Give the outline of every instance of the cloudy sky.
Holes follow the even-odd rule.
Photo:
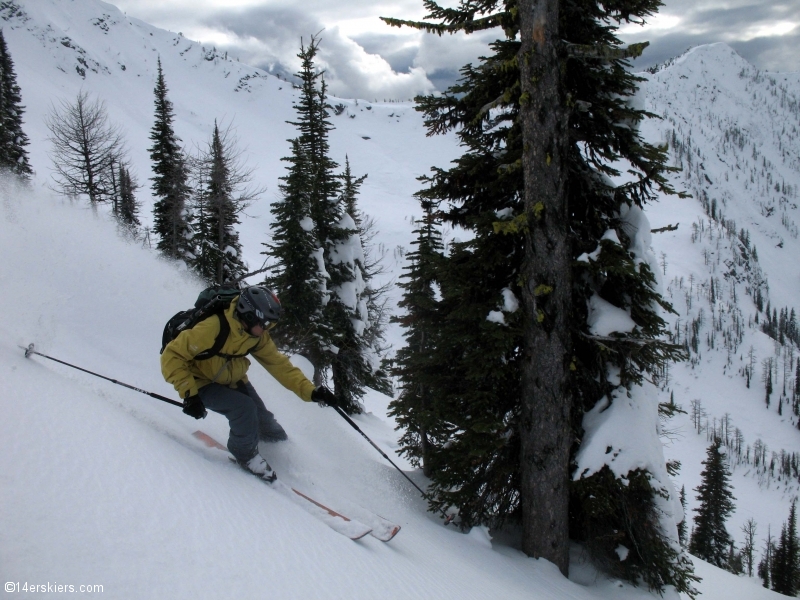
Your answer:
[[[296,58],[300,40],[321,31],[320,66],[327,69],[326,79],[333,96],[372,99],[410,99],[416,94],[445,89],[456,78],[459,68],[486,52],[486,43],[497,37],[497,31],[474,35],[440,37],[407,29],[391,28],[377,18],[383,16],[420,20],[425,15],[421,0],[167,0],[108,0],[131,16],[227,51],[243,62],[285,75],[296,72],[299,62]],[[649,40],[652,44],[635,64],[636,68],[646,68],[678,54],[695,45],[723,41],[760,69],[776,72],[800,71],[800,0],[665,0],[662,11],[645,26],[629,25],[620,30],[620,37],[627,43]],[[442,5],[456,6],[457,0],[445,0]]]

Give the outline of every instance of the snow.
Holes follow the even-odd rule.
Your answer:
[[[226,439],[228,422],[216,413],[197,423],[174,407],[39,357],[26,358],[20,347],[32,342],[45,354],[169,397],[173,392],[160,376],[157,351],[163,322],[178,309],[190,305],[203,285],[139,245],[122,240],[108,220],[40,191],[28,192],[4,187],[0,207],[0,252],[16,259],[0,265],[0,293],[7,310],[0,313],[0,401],[4,415],[0,425],[2,485],[0,489],[0,573],[7,581],[100,584],[111,598],[188,598],[257,597],[267,588],[274,598],[483,598],[502,588],[510,598],[546,598],[541,581],[564,598],[592,598],[591,592],[560,577],[554,570],[513,550],[510,556],[493,550],[490,544],[463,544],[464,536],[427,513],[415,490],[333,411],[302,402],[259,369],[251,369],[251,379],[291,437],[287,442],[262,448],[281,479],[322,498],[346,497],[403,525],[400,535],[388,545],[369,538],[355,543],[329,530],[259,481],[242,474],[220,451],[206,448],[190,435],[199,427],[217,439]],[[390,452],[398,447],[392,421],[385,414],[387,399],[372,391],[366,397],[367,413],[355,418],[361,428]],[[408,469],[401,457],[392,460]]]
[[[662,523],[675,525],[682,520],[682,508],[666,470],[663,448],[659,437],[657,392],[647,383],[642,386],[635,386],[629,391],[620,386],[612,392],[612,402],[605,398],[600,399],[592,410],[584,415],[582,425],[586,432],[581,447],[576,456],[577,468],[573,476],[575,480],[593,475],[607,465],[619,479],[625,481],[629,472],[639,469],[648,471],[652,476],[650,481],[653,488],[666,494],[667,498],[656,496],[656,502],[666,518],[662,518]],[[665,533],[677,541],[677,529],[670,528]]]
[[[214,413],[197,422],[170,405],[37,356],[26,359],[21,347],[33,341],[42,353],[169,397],[173,390],[160,378],[157,349],[164,321],[178,309],[190,305],[203,285],[139,244],[120,239],[109,220],[38,190],[30,192],[3,187],[0,203],[0,252],[16,259],[0,265],[0,298],[9,309],[0,313],[0,404],[5,418],[0,421],[0,474],[0,574],[7,581],[102,585],[111,598],[187,598],[258,597],[267,589],[273,598],[495,598],[579,600],[652,597],[649,593],[625,584],[613,584],[575,557],[575,574],[582,582],[567,580],[548,562],[529,558],[480,527],[465,534],[441,524],[412,487],[333,411],[302,402],[259,369],[251,369],[251,380],[289,434],[289,441],[261,447],[282,480],[324,501],[351,500],[400,524],[404,529],[388,545],[369,537],[353,543],[312,518],[290,501],[232,465],[221,451],[207,448],[191,435],[198,428],[223,441],[227,435],[227,420]],[[398,438],[383,395],[370,391],[365,399],[367,411],[354,420],[420,485],[425,479],[395,454]],[[295,357],[300,366],[310,372],[310,365]],[[739,581],[724,573],[721,581]]]
[[[502,291],[504,303],[503,304],[503,311],[512,313],[517,311],[519,308],[519,302],[512,290],[508,288],[504,288]]]
[[[627,310],[615,306],[594,293],[588,302],[589,312],[587,322],[593,335],[602,336],[608,336],[613,333],[627,333],[632,331],[637,326],[630,316]]]
[[[488,321],[504,325],[506,325],[505,318],[501,311],[490,311],[486,318]]]
[[[40,357],[25,359],[21,347],[33,342],[41,352],[169,397],[174,391],[160,376],[157,351],[165,319],[192,304],[203,284],[138,241],[122,239],[102,206],[95,214],[83,204],[52,196],[44,117],[58,99],[72,100],[81,88],[106,102],[111,122],[123,124],[146,226],[151,218],[148,149],[157,56],[161,58],[180,137],[188,147],[209,137],[215,118],[234,125],[256,186],[268,191],[249,207],[240,229],[243,259],[255,268],[262,264],[272,202],[290,150],[296,93],[289,84],[252,67],[214,56],[209,47],[127,17],[111,5],[93,0],[19,0],[25,14],[3,25],[22,91],[31,162],[37,174],[28,190],[0,181],[0,370],[0,575],[6,581],[101,585],[111,598],[408,598],[643,599],[657,596],[597,573],[575,545],[568,580],[547,562],[526,557],[500,534],[477,527],[465,534],[443,526],[414,489],[334,412],[301,402],[255,366],[250,378],[289,434],[289,441],[262,449],[282,479],[322,499],[347,499],[398,522],[404,528],[389,545],[370,538],[353,543],[308,516],[291,502],[238,471],[219,450],[207,449],[190,434],[199,427],[222,441],[228,436],[225,418],[215,414],[197,423],[174,407]],[[704,304],[707,334],[713,308],[696,297],[692,308],[684,301],[692,275],[695,295],[713,274],[725,284],[712,316],[728,318],[730,290],[723,275],[727,238],[713,234],[696,192],[702,186],[726,214],[753,235],[774,307],[791,306],[800,293],[792,259],[800,250],[793,223],[800,222],[796,196],[780,201],[751,157],[754,147],[773,164],[772,179],[799,186],[798,115],[780,103],[799,97],[798,74],[760,75],[726,45],[697,47],[649,78],[639,99],[665,120],[644,123],[641,132],[653,141],[665,141],[671,128],[692,139],[696,160],[671,179],[678,189],[691,189],[695,199],[664,198],[643,212],[632,208],[620,217],[636,260],[647,262],[680,315],[665,315],[672,329],[693,319]],[[592,441],[581,449],[579,473],[608,465],[621,474],[639,466],[650,469],[660,486],[686,487],[690,518],[708,439],[695,431],[688,414],[659,425],[656,406],[672,393],[685,410],[698,398],[712,421],[729,413],[749,444],[763,439],[771,450],[800,451],[795,418],[765,408],[758,376],[749,390],[737,371],[752,344],[760,360],[775,355],[773,342],[750,327],[736,355],[703,346],[699,363],[671,366],[668,386],[619,391],[611,407],[600,402],[584,421]],[[330,98],[346,109],[332,120],[332,158],[369,175],[362,188],[360,208],[373,217],[388,258],[383,283],[399,276],[421,211],[413,195],[432,165],[443,167],[460,152],[454,136],[426,137],[421,117],[410,104]],[[747,517],[758,521],[758,539],[781,528],[798,485],[759,478],[748,466],[738,466],[733,477],[737,507],[728,528],[736,540]],[[426,479],[395,454],[399,438],[384,395],[370,391],[357,424],[419,485]],[[695,559],[703,598],[747,599],[778,598],[753,579],[733,576]],[[594,335],[633,331],[629,314],[592,299]],[[663,455],[628,452],[637,446],[655,448],[661,439],[666,456],[683,464],[674,481],[663,470]],[[749,137],[744,151],[723,150],[724,131],[737,127]],[[495,310],[497,322],[519,309],[518,300],[504,291]],[[740,282],[737,293],[746,320],[755,311]],[[656,228],[679,222],[679,229],[651,236],[648,221]],[[394,325],[388,341],[397,348],[403,339]],[[677,515],[674,495],[660,508]],[[692,225],[705,224],[705,236],[698,241]],[[601,247],[578,260],[597,260]],[[293,357],[309,375],[311,365]],[[615,230],[604,238],[619,244]],[[109,31],[93,24],[101,16]],[[395,288],[390,307],[401,297]]]
[[[312,218],[307,216],[300,220],[299,224],[303,230],[308,232],[312,231],[314,227],[314,223]]]

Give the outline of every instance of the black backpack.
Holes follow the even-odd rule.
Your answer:
[[[202,360],[221,355],[220,351],[227,339],[230,332],[230,326],[224,314],[233,299],[241,294],[241,290],[235,287],[213,286],[202,291],[197,298],[194,308],[176,313],[166,324],[162,336],[161,354],[167,345],[184,330],[193,328],[196,324],[214,315],[218,316],[220,323],[220,331],[211,348],[201,352],[195,356],[194,360]],[[226,358],[234,358],[238,356],[222,355]]]

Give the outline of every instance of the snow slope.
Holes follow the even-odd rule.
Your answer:
[[[254,169],[253,189],[266,188],[266,192],[249,209],[239,229],[245,260],[253,270],[259,268],[264,260],[262,244],[269,243],[270,203],[278,198],[278,178],[285,174],[285,164],[279,158],[291,155],[289,139],[297,136],[296,129],[285,121],[297,118],[292,106],[298,96],[290,83],[217,53],[215,49],[128,17],[115,7],[98,0],[17,0],[0,5],[0,22],[12,56],[26,109],[23,126],[31,141],[29,152],[39,185],[52,184],[45,116],[62,101],[73,102],[80,89],[105,102],[111,122],[122,126],[134,172],[140,184],[137,197],[143,204],[141,214],[144,226],[152,223],[152,200],[150,188],[149,134],[153,123],[157,58],[161,59],[169,96],[175,108],[175,129],[189,153],[208,143],[216,119],[222,127],[232,125],[245,165]],[[388,279],[394,276],[410,238],[410,217],[422,215],[413,194],[420,188],[416,178],[429,172],[431,165],[444,165],[458,154],[456,140],[451,136],[426,137],[422,119],[409,103],[375,103],[364,100],[328,98],[341,114],[332,117],[331,157],[343,167],[348,156],[354,176],[369,175],[361,189],[361,209],[374,218],[380,235],[376,241],[387,254]]]
[[[646,211],[654,228],[677,224],[679,229],[653,235],[653,246],[661,261],[664,292],[679,314],[669,316],[674,342],[684,344],[692,322],[698,323],[699,348],[690,361],[673,366],[663,387],[662,401],[668,400],[670,393],[687,412],[666,425],[667,456],[683,463],[676,487],[686,486],[689,520],[695,505],[695,492],[711,433],[728,416],[730,436],[741,435],[743,453],[750,453],[759,441],[767,445],[766,460],[779,459],[781,452],[800,452],[800,431],[785,398],[779,415],[778,398],[783,390],[784,364],[789,397],[793,388],[798,349],[779,345],[756,324],[753,291],[761,281],[765,299],[777,310],[799,307],[800,274],[797,270],[800,175],[800,88],[797,75],[760,73],[724,43],[694,48],[649,77],[644,89],[648,109],[664,119],[649,121],[643,129],[650,140],[670,143],[673,162],[684,170],[672,178],[676,188],[692,193],[694,199],[663,198]],[[727,527],[738,547],[745,541],[740,527],[751,517],[758,523],[757,546],[760,550],[769,529],[776,536],[788,516],[791,501],[798,497],[798,478],[780,478],[739,460],[731,453],[734,470],[733,484],[738,506]],[[770,408],[766,408],[763,361],[773,359],[775,388]],[[757,259],[744,260],[740,233],[745,232],[751,248],[757,248]],[[748,389],[743,372],[752,349],[755,369]],[[691,402],[699,402],[701,426],[693,424]]]
[[[326,501],[350,500],[398,522],[404,529],[388,545],[369,537],[355,543],[334,532],[229,462],[223,452],[206,448],[191,435],[199,427],[221,441],[227,438],[227,421],[216,413],[197,423],[172,406],[37,356],[26,359],[21,348],[33,341],[43,353],[157,393],[173,395],[159,373],[158,350],[163,322],[176,310],[189,304],[202,285],[139,246],[119,238],[109,220],[40,192],[33,193],[5,184],[0,191],[0,255],[11,258],[0,265],[0,370],[0,404],[4,417],[0,422],[0,580],[32,584],[102,585],[105,598],[418,598],[635,599],[651,595],[593,572],[576,547],[571,581],[562,578],[553,564],[528,558],[506,543],[493,543],[483,527],[464,535],[428,513],[414,489],[333,411],[302,402],[260,370],[252,369],[252,381],[290,435],[288,442],[261,447],[281,478]],[[396,448],[391,423],[384,414],[388,399],[374,392],[367,400],[367,413],[356,418],[361,428],[387,451]],[[769,598],[772,593],[709,567],[715,587],[727,587],[729,598]],[[409,474],[423,484],[418,472]]]
[[[104,585],[104,594],[119,598],[165,597],[398,598],[641,598],[651,595],[596,574],[576,550],[568,582],[551,565],[530,559],[480,528],[465,535],[443,527],[405,480],[334,413],[301,403],[258,370],[251,378],[290,435],[289,442],[263,449],[282,478],[324,499],[348,498],[399,522],[404,530],[387,546],[370,538],[354,543],[327,529],[258,481],[243,476],[219,451],[206,449],[190,435],[198,426],[223,441],[227,423],[216,414],[198,424],[170,406],[41,358],[24,359],[18,346],[34,342],[42,352],[167,396],[174,392],[160,377],[157,352],[164,320],[193,301],[201,284],[136,243],[120,239],[102,207],[96,216],[84,206],[58,199],[45,189],[49,176],[44,116],[59,99],[73,99],[81,88],[105,100],[112,120],[124,126],[147,220],[150,215],[148,147],[157,56],[161,58],[180,136],[189,148],[207,141],[215,119],[234,125],[257,181],[268,189],[241,226],[245,257],[253,268],[262,265],[261,244],[268,241],[269,203],[275,196],[294,128],[284,122],[294,117],[291,85],[177,35],[144,24],[97,0],[20,0],[0,5],[0,16],[22,90],[31,160],[37,174],[30,192],[3,183],[0,213],[0,346],[0,400],[5,418],[0,423],[0,576],[14,582]],[[664,286],[685,323],[696,318],[713,275],[731,298],[722,270],[732,243],[717,232],[699,203],[700,191],[715,195],[726,216],[751,231],[774,305],[789,306],[800,284],[790,259],[797,255],[796,206],[768,193],[767,173],[798,186],[795,99],[800,88],[797,75],[774,76],[774,85],[722,45],[698,48],[652,76],[645,90],[649,109],[667,118],[646,125],[647,136],[664,141],[673,129],[685,144],[691,135],[696,159],[675,155],[687,167],[674,181],[695,195],[695,200],[664,199],[647,211],[653,228],[680,221],[678,231],[654,235],[654,250],[666,256]],[[333,157],[342,164],[348,155],[355,175],[367,173],[360,206],[376,219],[380,242],[387,251],[387,281],[399,276],[412,228],[408,217],[419,214],[416,177],[458,155],[453,136],[426,137],[420,116],[408,105],[330,99],[343,107],[330,137]],[[729,412],[748,444],[762,438],[771,449],[800,450],[792,419],[764,409],[762,388],[747,388],[737,370],[751,344],[761,360],[775,350],[766,335],[749,328],[730,361],[721,340],[693,363],[674,367],[663,390],[688,410],[691,399],[701,399],[710,423]],[[739,542],[738,528],[750,515],[759,522],[759,538],[779,529],[797,489],[737,467],[734,479],[739,508],[729,530]],[[706,432],[696,433],[687,415],[668,424],[667,453],[684,464],[675,484],[686,486],[691,509],[706,444]],[[775,598],[752,580],[732,576],[697,561],[706,597]],[[358,424],[386,450],[395,450],[397,435],[385,413],[389,398],[372,393]],[[748,132],[747,148],[734,150],[723,133],[734,126]],[[754,311],[741,279],[737,294],[744,319]],[[714,314],[731,322],[731,306],[719,305]],[[711,307],[706,299],[704,335],[711,332]],[[691,275],[697,283],[690,303],[684,293]],[[702,237],[691,227],[705,218]],[[765,156],[774,168],[757,169]]]

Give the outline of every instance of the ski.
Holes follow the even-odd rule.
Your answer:
[[[401,526],[386,519],[368,510],[357,504],[350,502],[339,502],[335,506],[354,518],[372,528],[370,535],[383,542],[387,542],[391,540],[399,533]]]
[[[326,506],[307,495],[285,484],[278,479],[269,484],[271,488],[291,500],[306,512],[317,518],[338,533],[355,540],[360,539],[373,532],[371,527],[357,520],[352,519]],[[193,436],[200,440],[208,447],[228,452],[227,448],[205,433],[199,430],[194,432]],[[385,532],[381,531],[380,533],[385,536]]]

